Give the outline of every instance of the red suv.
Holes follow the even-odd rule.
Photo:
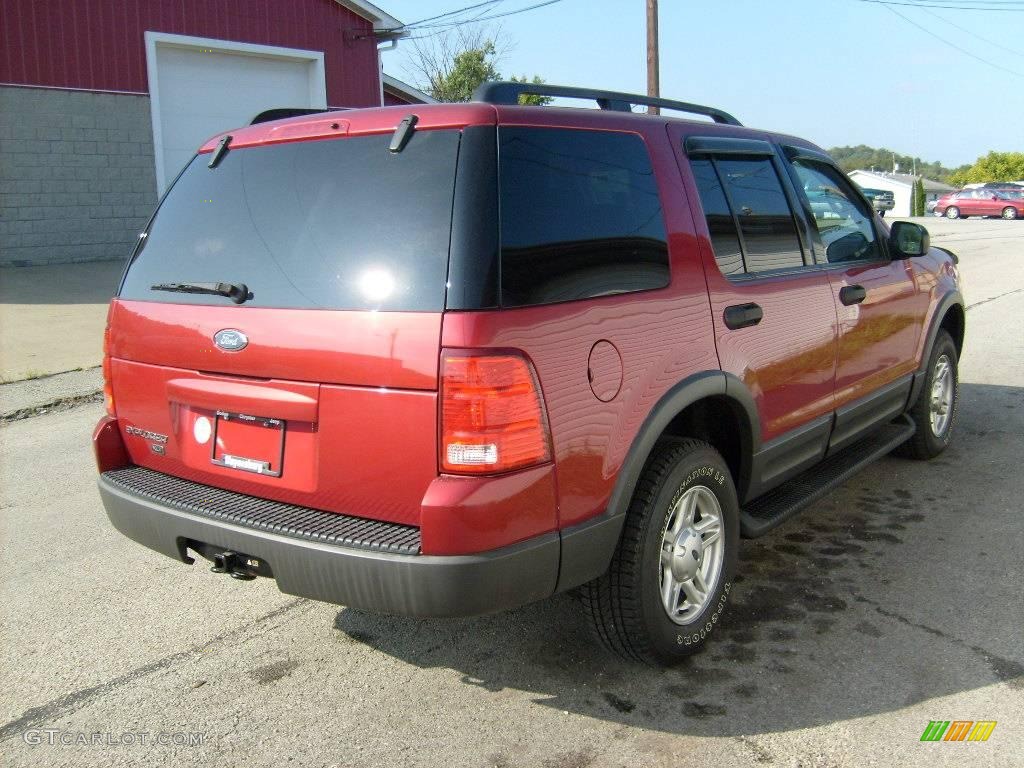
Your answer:
[[[701,647],[719,622],[736,572],[739,537],[759,536],[894,448],[919,459],[937,455],[950,441],[957,408],[957,363],[965,333],[955,256],[930,246],[925,229],[900,221],[889,230],[829,157],[805,140],[748,129],[719,109],[639,96],[542,85],[498,83],[482,86],[475,103],[365,109],[303,116],[241,128],[208,141],[172,185],[138,243],[110,309],[104,362],[107,412],[94,433],[102,498],[113,525],[130,538],[188,564],[200,556],[234,578],[272,577],[283,592],[408,617],[470,615],[505,609],[578,587],[602,641],[627,658],[669,664]],[[517,106],[521,93],[596,99],[601,110]],[[714,122],[631,113],[633,103],[702,114]]]
[[[1024,198],[1020,193],[1008,191],[982,188],[974,188],[946,194],[939,198],[934,208],[935,215],[954,219],[972,216],[997,216],[1006,219],[1024,218]]]

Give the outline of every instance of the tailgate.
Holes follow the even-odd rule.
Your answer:
[[[440,313],[371,313],[186,306],[146,302],[115,301],[111,312],[110,355],[116,410],[126,445],[133,463],[206,484],[287,503],[418,526],[422,498],[430,482],[437,476],[436,437],[438,347],[441,317]],[[240,329],[248,338],[247,346],[239,352],[222,351],[213,342],[213,335],[225,328]]]

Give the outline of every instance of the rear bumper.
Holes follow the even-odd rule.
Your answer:
[[[118,487],[101,475],[98,486],[108,517],[120,533],[149,548],[183,562],[193,562],[186,551],[191,541],[248,555],[268,563],[281,592],[370,611],[415,617],[472,616],[515,607],[550,596],[558,587],[561,545],[559,534],[553,532],[507,547],[475,555],[437,556],[393,553],[335,545],[250,527],[195,514]]]

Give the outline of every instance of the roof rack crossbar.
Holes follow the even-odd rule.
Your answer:
[[[717,123],[741,126],[740,122],[730,114],[714,107],[637,94],[556,85],[499,81],[482,83],[474,92],[472,100],[492,104],[514,105],[519,103],[519,98],[522,94],[586,99],[596,101],[601,109],[616,111],[632,111],[632,105],[655,106],[710,117]]]

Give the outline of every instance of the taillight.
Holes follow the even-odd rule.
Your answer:
[[[531,365],[524,357],[513,354],[475,354],[470,352],[444,351],[442,355],[441,386],[442,403],[440,424],[442,472],[484,474],[505,472],[542,463],[551,460],[550,440],[546,416],[536,376]]]
[[[104,404],[107,414],[112,417],[116,417],[112,383],[110,348],[110,330],[109,325],[104,329],[102,367]]]

